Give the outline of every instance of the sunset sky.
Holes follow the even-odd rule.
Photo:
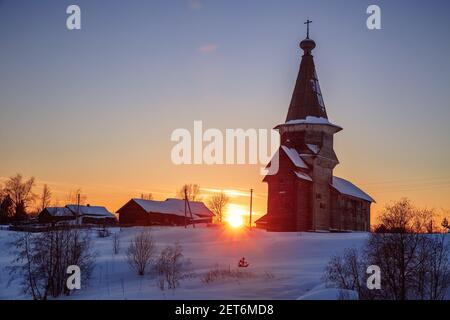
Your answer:
[[[248,0],[98,1],[70,0],[40,1],[0,0],[0,182],[17,173],[36,177],[39,191],[43,183],[50,185],[55,200],[64,200],[70,190],[81,188],[91,204],[104,205],[114,212],[131,197],[151,192],[157,200],[172,197],[183,183],[197,183],[203,188],[204,198],[216,190],[228,190],[232,203],[230,210],[245,212],[249,202],[249,189],[254,188],[254,208],[257,216],[266,213],[267,187],[259,173],[260,165],[173,165],[170,158],[172,131],[178,128],[192,129],[194,120],[202,120],[205,128],[272,128],[285,120],[301,56],[298,44],[305,36],[304,20],[312,19],[311,36],[318,44],[313,53],[329,119],[345,129],[335,136],[335,149],[340,161],[334,175],[349,179],[378,201],[372,208],[375,215],[387,202],[407,196],[420,206],[450,210],[450,38],[449,1],[302,1]],[[66,6],[77,3],[82,9],[82,30],[69,32],[66,27]],[[377,3],[382,9],[382,30],[371,31],[366,28],[366,7]]]

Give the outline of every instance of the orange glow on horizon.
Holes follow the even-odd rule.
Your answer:
[[[227,207],[226,213],[225,220],[232,228],[239,228],[245,225],[245,217],[248,217],[248,209],[245,205],[234,203],[230,203]]]
[[[234,228],[238,228],[242,227],[244,223],[243,219],[241,215],[237,213],[233,213],[228,216],[226,221],[227,221],[230,226]]]

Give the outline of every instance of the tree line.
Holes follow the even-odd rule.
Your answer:
[[[82,194],[82,189],[70,190],[65,199],[62,203],[53,199],[53,195],[50,188],[47,184],[43,184],[42,191],[38,194],[34,191],[36,187],[36,179],[32,177],[26,180],[21,174],[17,174],[7,179],[3,186],[0,184],[0,224],[7,224],[26,220],[38,214],[47,207],[52,206],[59,206],[62,204],[75,204],[79,201],[82,205],[87,203],[87,196]],[[225,211],[230,199],[223,191],[215,193],[208,197],[207,206],[215,215],[217,222],[222,223],[225,213]],[[176,191],[175,196],[180,199],[187,197],[187,201],[202,201],[201,194],[201,189],[199,185],[190,183],[191,184],[184,184],[181,188]],[[154,200],[153,193],[142,193],[141,198],[147,200]]]
[[[50,187],[46,184],[43,185],[42,190],[39,194],[34,191],[37,186],[36,179],[33,177],[26,179],[19,173],[14,176],[8,178],[4,184],[0,186],[0,224],[12,223],[26,220],[37,215],[45,208],[52,205],[57,206],[61,204],[58,200],[54,199]],[[63,201],[64,205],[69,204],[76,204],[79,200],[81,204],[86,204],[87,196],[82,194],[82,189],[70,190]]]

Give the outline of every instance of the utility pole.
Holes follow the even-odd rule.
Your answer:
[[[195,228],[195,224],[194,220],[190,206],[189,201],[187,195],[187,191],[185,188],[184,192],[185,198],[185,228],[187,228],[186,217],[187,214],[186,209],[188,209],[190,214],[191,221],[193,225],[193,228]]]
[[[80,195],[78,192],[77,197],[77,211],[76,224],[80,224],[79,218],[80,216]]]
[[[187,227],[187,193],[185,188],[184,193],[184,201],[185,199],[184,208],[184,224],[186,230]]]
[[[253,189],[250,189],[250,205],[249,220],[249,226],[251,229],[252,225],[252,201],[253,193]]]

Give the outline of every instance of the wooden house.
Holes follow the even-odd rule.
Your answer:
[[[139,199],[132,199],[118,210],[120,224],[125,225],[137,225],[141,226],[154,225],[159,225],[172,226],[190,224],[194,222],[197,223],[211,223],[214,215],[205,205],[203,202],[193,201],[189,201],[189,205],[192,213],[192,219],[190,215],[189,210],[185,209],[186,202],[181,199],[174,199],[170,198],[163,201],[159,201]]]

